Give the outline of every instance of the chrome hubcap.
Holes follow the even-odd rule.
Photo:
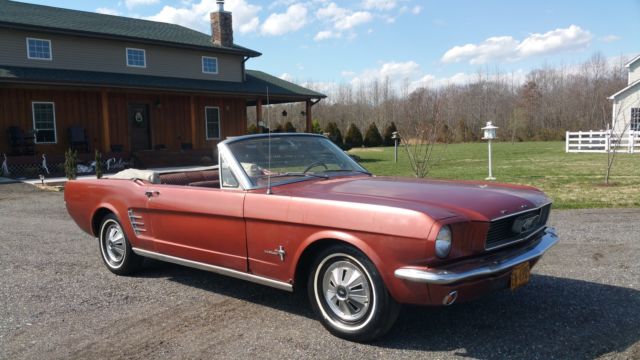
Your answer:
[[[106,239],[104,243],[105,252],[107,261],[112,265],[115,266],[119,265],[122,261],[124,257],[126,247],[124,235],[119,225],[114,223],[108,225],[104,232]]]
[[[322,292],[332,312],[339,318],[344,321],[352,322],[357,321],[367,314],[370,305],[371,295],[370,285],[366,276],[357,266],[350,262],[346,261],[339,261],[330,265],[324,273],[322,285]]]

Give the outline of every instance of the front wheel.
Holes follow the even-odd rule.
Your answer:
[[[326,249],[317,256],[308,280],[308,291],[311,305],[320,318],[323,325],[334,335],[349,340],[363,342],[370,341],[383,335],[391,328],[397,317],[399,310],[399,305],[389,294],[377,270],[373,264],[363,253],[352,247],[344,245],[338,245]]]
[[[135,272],[140,268],[143,258],[134,253],[118,219],[115,215],[109,214],[103,218],[100,228],[99,239],[99,243],[102,259],[107,268],[116,275],[127,275]]]

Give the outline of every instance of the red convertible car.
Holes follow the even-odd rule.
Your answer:
[[[546,225],[552,203],[546,195],[533,187],[479,182],[461,182],[373,176],[325,137],[311,134],[263,134],[231,138],[218,144],[219,166],[190,171],[166,173],[129,169],[105,179],[68,181],[65,190],[66,207],[71,216],[84,231],[98,238],[102,261],[111,272],[121,275],[137,271],[145,257],[176,263],[290,291],[301,289],[307,292],[311,305],[326,328],[335,335],[355,341],[370,341],[387,332],[396,320],[400,304],[449,305],[501,289],[515,289],[529,282],[530,270],[547,250],[557,242],[555,231]]]

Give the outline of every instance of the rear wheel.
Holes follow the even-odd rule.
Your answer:
[[[391,328],[397,317],[399,310],[399,305],[389,294],[377,270],[371,261],[363,254],[355,248],[344,245],[338,245],[326,249],[319,254],[314,263],[308,281],[308,291],[311,305],[320,318],[323,325],[333,334],[344,339],[363,342],[372,340],[383,335]]]
[[[118,275],[124,275],[136,272],[141,266],[143,258],[133,253],[131,246],[126,235],[123,230],[118,218],[112,214],[104,216],[100,226],[99,243],[102,259],[107,268],[112,272]]]

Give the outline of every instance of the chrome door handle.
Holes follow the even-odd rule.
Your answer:
[[[157,196],[161,193],[159,191],[153,190],[147,190],[146,192],[145,190],[145,195],[149,198],[154,197],[152,196]]]

